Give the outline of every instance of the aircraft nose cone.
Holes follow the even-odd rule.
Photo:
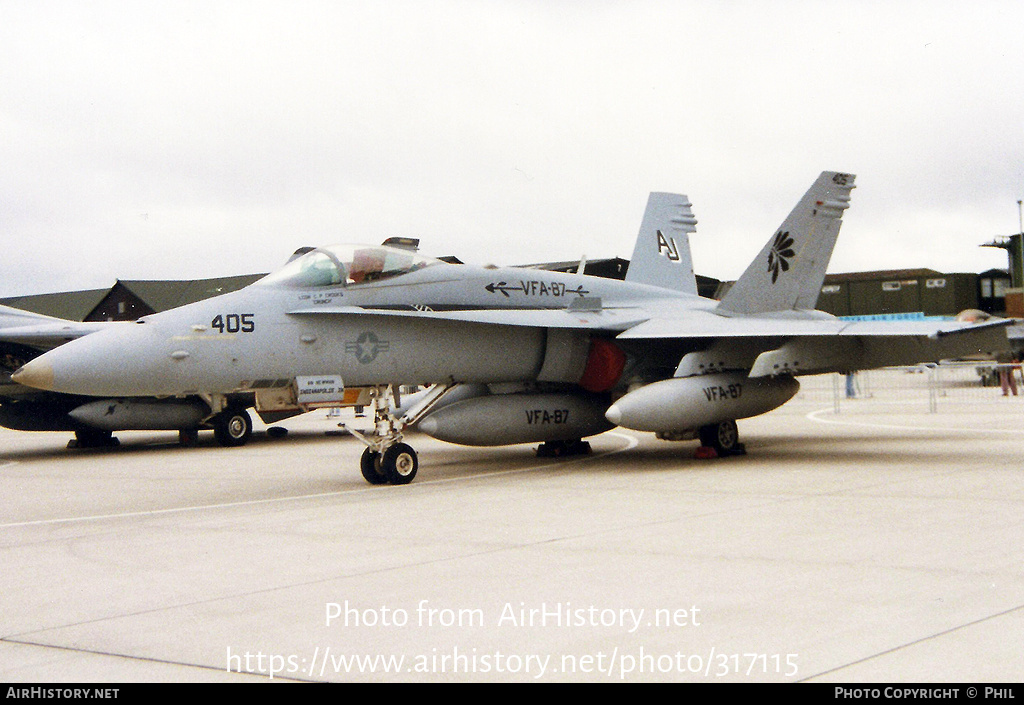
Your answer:
[[[35,388],[46,390],[52,390],[54,382],[54,374],[52,366],[48,362],[37,359],[29,362],[16,371],[11,376],[11,380],[16,383]]]

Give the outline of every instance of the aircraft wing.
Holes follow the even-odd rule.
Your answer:
[[[857,321],[773,318],[748,316],[728,318],[708,314],[688,319],[652,319],[617,335],[620,340],[675,340],[706,341],[683,357],[674,376],[683,377],[716,369],[744,369],[753,378],[785,374],[813,374],[854,370],[989,355],[1007,348],[1007,328],[1013,321],[1003,319],[979,324],[921,321]]]
[[[0,306],[0,342],[15,343],[43,350],[48,350],[80,337],[94,332],[111,324],[107,322],[78,322],[37,314],[6,306]]]
[[[61,324],[26,326],[0,330],[0,342],[18,343],[32,347],[47,350],[96,331],[103,327],[104,323],[95,323],[93,324],[73,324],[69,326]]]
[[[694,350],[683,356],[675,376],[697,375],[716,366],[748,370],[751,378],[787,374],[812,374],[987,355],[1006,348],[1008,319],[976,324],[924,321],[845,321],[840,319],[742,315],[726,316],[709,311],[688,310],[685,315],[674,316],[667,310],[656,315],[642,308],[548,309],[493,309],[430,311],[324,306],[290,311],[293,316],[389,316],[454,321],[500,326],[520,326],[614,332],[619,340],[641,342],[645,340],[675,340]]]
[[[289,315],[384,316],[407,317],[509,326],[618,331],[624,331],[648,320],[651,316],[640,308],[601,308],[599,303],[587,304],[585,299],[580,299],[584,303],[564,309],[468,309],[444,311],[360,307],[356,306],[332,307],[323,306],[289,311]]]
[[[361,307],[357,306],[335,307],[320,306],[289,311],[289,315],[390,316],[459,321],[494,325],[619,331],[617,337],[624,340],[771,337],[780,338],[811,336],[927,337],[935,339],[942,336],[976,332],[983,328],[1002,328],[1013,323],[1008,319],[977,324],[925,321],[850,321],[839,319],[827,319],[741,316],[729,317],[708,312],[690,311],[679,317],[656,317],[644,309],[635,307],[543,309],[465,309],[446,311]]]
[[[905,321],[850,321],[839,319],[810,319],[743,316],[739,317],[726,317],[708,313],[701,315],[696,312],[685,318],[653,318],[628,329],[617,335],[622,339],[728,338],[760,337],[851,336],[886,337],[920,337],[937,338],[949,335],[975,333],[985,328],[1003,328],[1013,323],[1008,318],[979,324],[919,320]]]

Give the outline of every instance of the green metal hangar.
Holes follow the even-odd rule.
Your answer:
[[[189,281],[136,281],[118,280],[111,288],[12,297],[0,299],[0,304],[44,315],[75,321],[99,322],[104,321],[131,321],[150,314],[174,308],[242,288],[259,279],[263,274]]]
[[[840,317],[921,313],[926,316],[955,316],[966,310],[977,309],[990,314],[1005,315],[1005,290],[1010,279],[1006,273],[995,270],[981,274],[967,273],[944,274],[930,269],[909,269],[827,275],[818,302],[819,309]],[[996,288],[1002,296],[992,296]]]

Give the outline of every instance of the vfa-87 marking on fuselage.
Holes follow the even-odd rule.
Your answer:
[[[520,280],[518,286],[510,286],[506,281],[492,282],[483,288],[491,293],[502,293],[506,298],[510,298],[509,292],[520,292],[526,296],[560,298],[574,294],[582,298],[590,292],[580,285],[575,288],[570,288],[563,282],[559,282],[539,280]]]
[[[936,361],[1009,349],[1004,320],[978,324],[925,321],[846,321],[814,309],[854,183],[852,174],[823,172],[720,301],[699,297],[687,239],[697,224],[686,196],[656,192],[650,195],[624,281],[567,273],[454,265],[391,246],[339,245],[312,249],[248,288],[83,336],[29,361],[12,377],[18,384],[109,401],[137,396],[172,400],[204,418],[242,404],[273,406],[291,381],[338,379],[374,406],[373,436],[348,429],[366,445],[359,468],[369,483],[407,484],[417,474],[418,455],[403,439],[407,427],[452,443],[483,446],[541,442],[556,455],[584,449],[583,439],[618,426],[670,438],[696,435],[719,456],[743,453],[735,421],[777,409],[798,393],[798,376]],[[402,394],[400,385],[425,385],[421,393]]]

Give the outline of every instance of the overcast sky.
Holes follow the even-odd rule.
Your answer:
[[[1024,4],[1018,0],[883,2],[549,0],[196,2],[0,0],[0,296],[111,286],[115,280],[212,277],[272,270],[299,246],[415,236],[427,255],[455,255],[471,263],[508,264],[630,255],[649,191],[689,194],[699,223],[691,244],[698,274],[735,279],[822,170],[856,172],[858,184],[829,270],[835,272],[922,267],[955,273],[1007,266],[1006,252],[979,245],[1018,229],[1018,200],[1024,197]]]

